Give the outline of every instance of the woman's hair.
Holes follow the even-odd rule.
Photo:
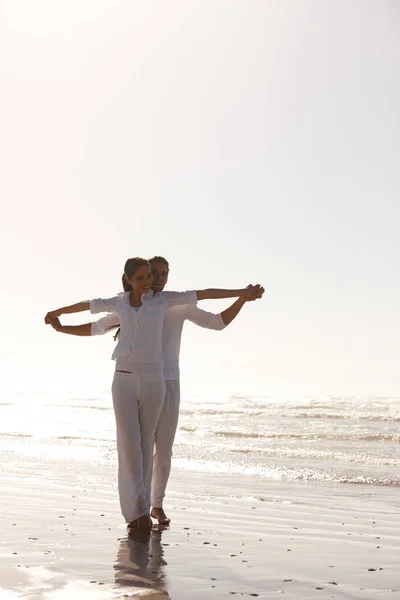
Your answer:
[[[132,287],[131,284],[128,283],[126,279],[125,274],[123,274],[122,277],[122,282],[123,290],[126,292],[130,292],[132,291]]]
[[[127,260],[125,264],[124,271],[122,278],[122,282],[123,288],[125,292],[129,292],[133,291],[132,285],[128,283],[127,278],[131,278],[136,272],[139,267],[143,266],[147,266],[151,268],[149,261],[143,258],[138,257],[134,257]],[[120,335],[120,326],[114,336],[114,341],[117,341]]]
[[[129,292],[133,291],[132,286],[128,283],[127,278],[131,278],[136,272],[139,267],[143,266],[147,266],[151,268],[149,261],[143,258],[137,257],[133,257],[135,258],[130,258],[126,261],[124,269],[124,273],[122,277],[123,288],[125,292]]]
[[[150,258],[148,262],[149,262],[151,266],[154,262],[159,262],[163,263],[166,267],[169,272],[169,264],[167,260],[164,257],[160,256],[153,256],[155,257]]]

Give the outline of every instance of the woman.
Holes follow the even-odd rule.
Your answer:
[[[126,291],[110,299],[97,299],[82,302],[50,312],[46,315],[45,322],[50,324],[54,317],[89,310],[93,313],[110,312],[117,314],[120,322],[120,335],[112,356],[117,362],[112,388],[113,402],[117,427],[118,477],[121,511],[130,528],[151,529],[150,498],[154,436],[165,393],[165,384],[163,376],[162,343],[162,328],[165,311],[170,307],[182,304],[195,304],[197,300],[227,298],[241,296],[253,299],[261,295],[260,289],[252,286],[238,290],[224,290],[214,289],[185,292],[160,292],[155,294],[151,289],[152,279],[151,267],[147,260],[140,258],[131,258],[126,262],[123,275]]]

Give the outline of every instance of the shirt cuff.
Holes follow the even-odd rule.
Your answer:
[[[188,296],[188,299],[187,304],[192,305],[197,305],[197,294],[195,290],[187,292]]]
[[[105,312],[105,309],[103,303],[101,299],[94,299],[90,301],[90,313],[93,314],[97,314],[103,312]]]
[[[219,328],[217,329],[221,330],[225,329],[227,326],[224,322],[220,313],[218,316],[219,326]]]
[[[91,335],[94,336],[99,335],[100,333],[98,321],[97,322],[93,322],[91,325]]]

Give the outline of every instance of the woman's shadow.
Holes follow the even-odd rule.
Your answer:
[[[115,583],[119,586],[123,586],[130,587],[134,589],[142,588],[147,590],[146,597],[153,600],[167,600],[169,596],[166,590],[167,584],[165,567],[167,564],[163,557],[164,551],[161,543],[162,533],[166,526],[154,526],[150,532],[146,532],[137,530],[131,530],[127,538],[121,539],[114,567],[115,575]],[[149,594],[149,590],[153,590],[154,594]]]

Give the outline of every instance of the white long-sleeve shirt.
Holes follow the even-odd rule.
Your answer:
[[[113,353],[112,358],[117,360],[120,366],[122,361],[125,368],[127,364],[142,372],[152,372],[163,371],[163,323],[166,312],[170,308],[181,306],[195,305],[197,301],[196,291],[184,292],[162,292],[155,294],[151,291],[142,296],[142,306],[138,309],[131,306],[129,293],[122,293],[108,299],[95,299],[90,302],[90,310],[92,314],[104,312],[112,313],[112,318],[116,319],[121,328],[120,336]]]
[[[215,330],[223,330],[226,326],[222,319],[221,314],[216,314],[202,310],[192,304],[187,304],[182,306],[176,306],[167,310],[164,317],[162,333],[162,346],[163,370],[165,380],[172,380],[179,379],[179,360],[181,339],[184,322],[188,320],[204,328]],[[118,315],[111,314],[97,321],[92,324],[91,331],[91,335],[101,335],[120,325]]]

